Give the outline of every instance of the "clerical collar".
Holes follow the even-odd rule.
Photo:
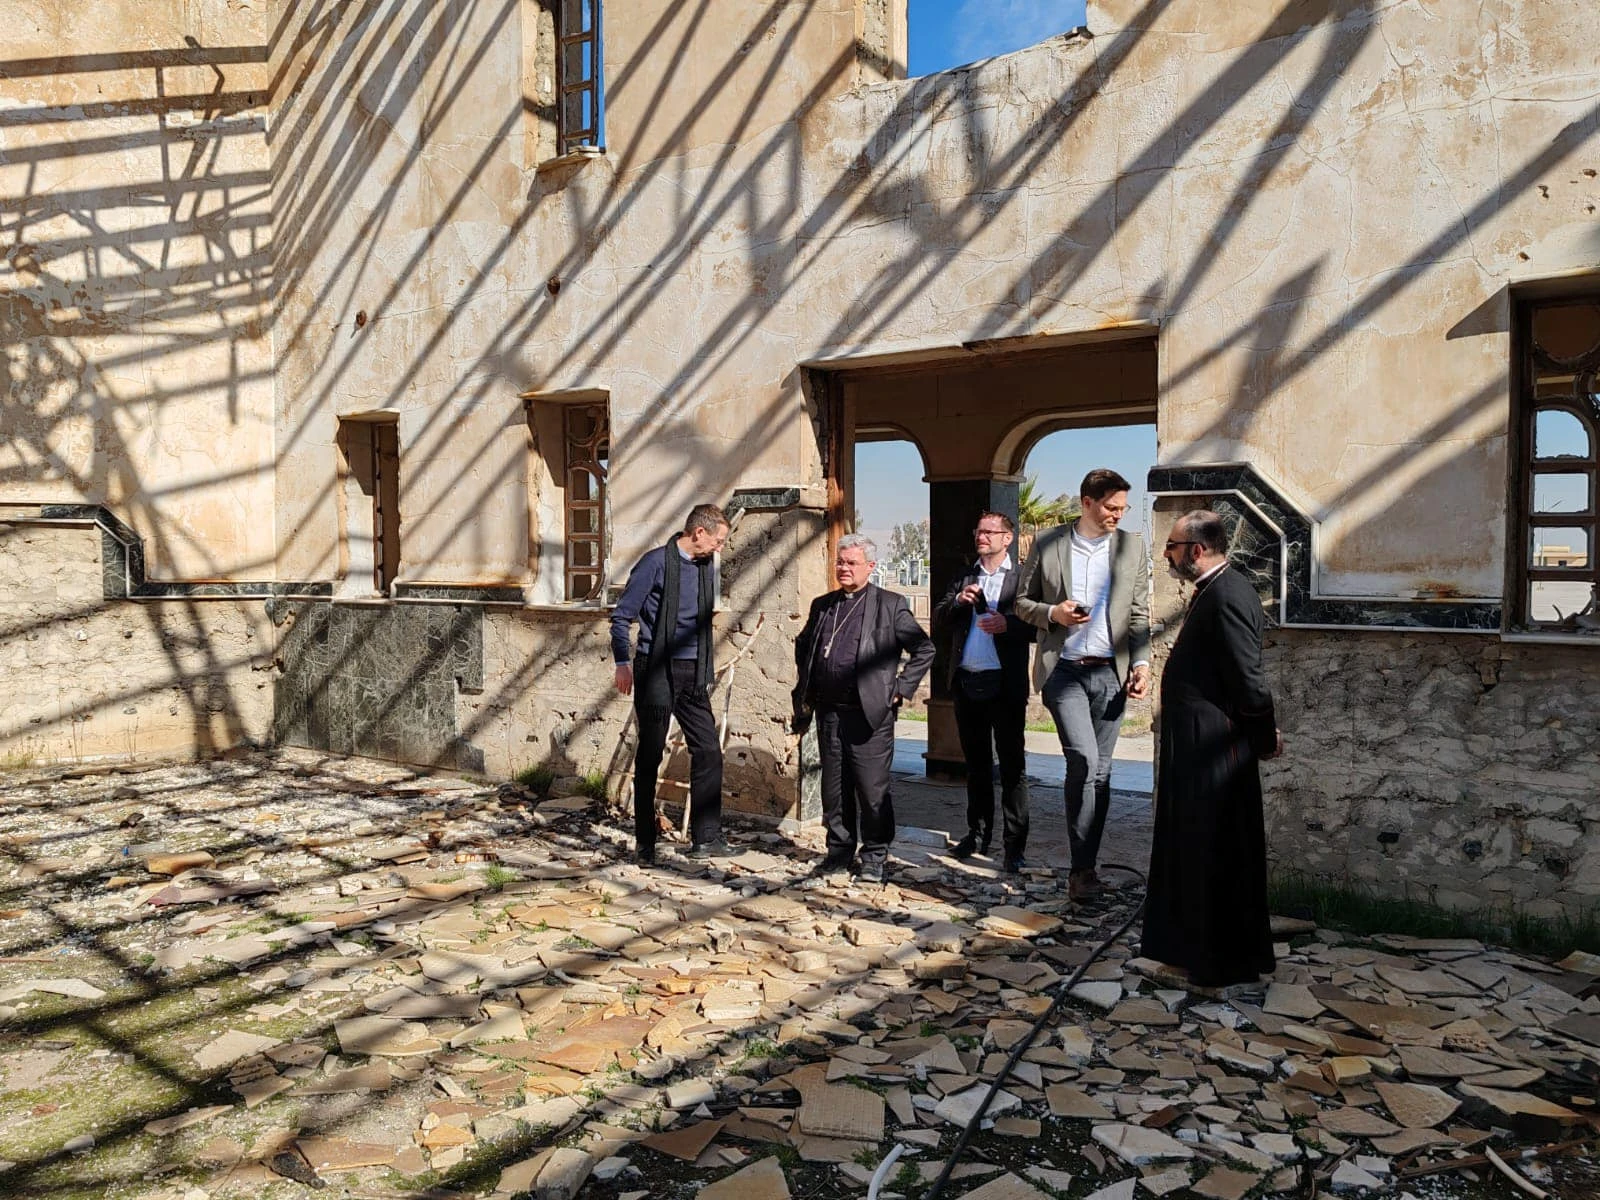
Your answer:
[[[1227,560],[1224,561],[1211,568],[1196,578],[1194,582],[1196,587],[1209,581],[1229,565]]]

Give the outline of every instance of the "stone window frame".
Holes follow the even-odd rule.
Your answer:
[[[540,573],[555,564],[541,562],[541,544],[546,554],[556,546],[540,538],[540,526],[560,529],[559,589],[553,581],[543,584],[543,604],[586,605],[606,603],[610,572],[612,524],[610,512],[611,457],[614,446],[609,393],[595,388],[571,391],[522,393],[530,446],[529,481],[531,569],[537,583]],[[578,563],[574,547],[593,547]],[[585,483],[580,493],[574,481]]]
[[[391,409],[339,415],[335,440],[339,506],[339,569],[342,595],[392,598],[402,559],[401,542],[399,413]]]
[[[1580,285],[1528,291],[1514,299],[1512,341],[1515,412],[1509,577],[1512,593],[1507,612],[1511,631],[1531,634],[1596,636],[1596,628],[1577,623],[1583,607],[1576,596],[1570,597],[1571,611],[1551,599],[1546,602],[1557,617],[1535,611],[1534,588],[1541,584],[1576,584],[1589,586],[1591,607],[1586,616],[1600,622],[1600,407],[1600,280],[1591,279]],[[1575,420],[1587,438],[1587,454],[1546,453],[1538,438],[1541,414],[1566,415]],[[1537,492],[1541,480],[1580,479],[1588,502],[1582,510],[1540,509]],[[1577,531],[1586,538],[1581,563],[1551,563],[1547,557],[1555,545],[1546,542],[1545,561],[1541,562],[1538,539],[1540,529]],[[1595,314],[1591,324],[1571,319],[1586,310]]]

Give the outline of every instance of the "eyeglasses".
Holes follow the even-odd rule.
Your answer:
[[[1164,549],[1164,553],[1170,551],[1176,547],[1182,546],[1203,544],[1193,540],[1168,540],[1165,544]]]
[[[979,537],[996,537],[1008,535],[1009,531],[1002,529],[987,529],[979,528],[974,530],[974,536]]]

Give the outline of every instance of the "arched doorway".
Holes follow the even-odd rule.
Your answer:
[[[830,529],[848,529],[856,509],[855,448],[858,442],[904,438],[920,447],[928,487],[929,541],[929,594],[935,600],[967,566],[974,551],[971,534],[977,514],[987,508],[1017,516],[1019,483],[1031,450],[1044,438],[1061,430],[1153,425],[1156,416],[1157,358],[1154,331],[1144,327],[1082,335],[1006,340],[922,352],[859,358],[811,366],[824,376],[816,393],[827,398],[824,422],[830,434]],[[947,649],[942,646],[931,675],[927,769],[930,774],[960,774],[964,770],[945,684]]]

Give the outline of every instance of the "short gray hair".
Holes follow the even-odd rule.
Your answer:
[[[877,548],[873,540],[864,534],[858,533],[851,533],[840,538],[837,544],[837,551],[841,553],[847,549],[858,548],[862,550],[866,563],[877,563]]]

